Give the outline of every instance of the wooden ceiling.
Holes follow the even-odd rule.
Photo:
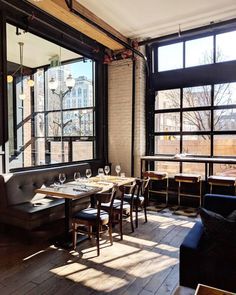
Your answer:
[[[70,10],[67,6],[65,0],[43,0],[39,1],[31,0],[27,0],[32,4],[43,10],[49,14],[62,21],[68,25],[79,31],[100,43],[106,47],[112,50],[120,50],[124,48],[121,44],[114,40],[105,33],[101,31],[95,26],[87,22],[83,19],[76,15],[72,12]],[[91,20],[124,42],[128,43],[127,38],[94,14],[76,1],[73,0],[73,8],[81,14],[87,18]]]

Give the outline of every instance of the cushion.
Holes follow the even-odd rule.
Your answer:
[[[73,216],[73,218],[81,220],[94,221],[96,221],[97,217],[97,209],[93,208],[88,208],[83,210],[82,210],[77,213]],[[100,213],[100,219],[102,223],[103,224],[104,224],[108,223],[109,219],[109,216],[107,212],[103,210],[101,210]]]
[[[232,212],[229,217],[226,218],[219,214],[208,210],[204,208],[200,208],[199,211],[205,232],[208,238],[216,243],[218,243],[229,246],[236,247],[236,219],[234,219],[236,215],[236,213]]]

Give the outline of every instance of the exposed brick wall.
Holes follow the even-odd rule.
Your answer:
[[[129,175],[131,174],[131,155],[132,109],[132,61],[128,59],[124,60],[113,62],[108,66],[108,142],[109,160],[113,165],[113,174],[116,163],[121,164],[122,171]],[[138,58],[136,65],[136,97],[135,120],[135,138],[134,161],[134,176],[140,176],[140,156],[145,154],[145,71],[142,59]]]

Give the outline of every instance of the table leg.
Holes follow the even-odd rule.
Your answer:
[[[70,225],[70,221],[71,205],[71,200],[67,198],[65,198],[65,239],[68,240],[69,240]]]

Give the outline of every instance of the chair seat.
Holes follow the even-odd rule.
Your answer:
[[[138,200],[136,199],[139,199],[140,204],[143,204],[144,200],[144,197],[143,196],[139,196],[139,198],[136,196],[138,195],[134,195],[133,197],[134,203]],[[124,194],[124,200],[129,203],[131,201],[132,195],[133,194]]]
[[[208,183],[214,185],[231,186],[235,186],[236,184],[236,178],[234,177],[232,177],[220,176],[213,175],[208,177]]]
[[[195,174],[187,174],[179,173],[181,174],[176,174],[174,178],[176,180],[174,181],[180,182],[184,182],[195,183],[200,181],[201,179],[201,175]]]
[[[148,177],[153,180],[162,180],[167,178],[168,177],[168,173],[167,172],[153,171],[147,171],[143,173],[144,177]]]
[[[93,208],[88,208],[83,210],[82,210],[77,213],[72,217],[75,219],[77,219],[87,221],[85,220],[92,221],[96,221],[97,217],[97,209]],[[108,223],[109,219],[109,216],[107,212],[103,210],[101,210],[100,213],[100,220],[102,224],[104,224]]]

